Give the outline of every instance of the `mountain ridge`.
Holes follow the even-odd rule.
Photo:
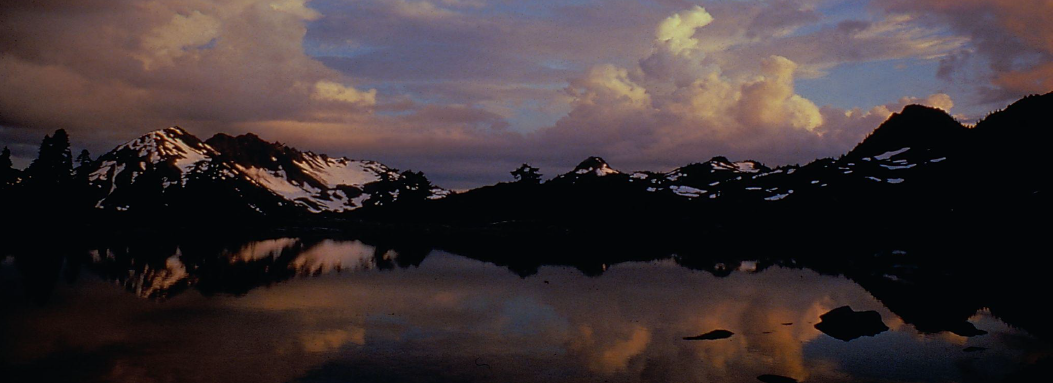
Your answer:
[[[88,181],[97,198],[96,208],[124,211],[135,208],[145,194],[161,200],[176,199],[188,188],[214,189],[218,187],[246,198],[248,194],[259,195],[269,193],[277,198],[257,198],[253,201],[242,201],[251,209],[262,214],[293,207],[316,213],[349,211],[368,205],[388,203],[398,200],[399,186],[412,188],[418,186],[398,184],[420,173],[401,172],[374,161],[352,160],[345,157],[336,158],[298,150],[277,142],[268,142],[251,133],[235,136],[220,133],[204,141],[178,127],[170,127],[153,131],[123,144],[104,154],[87,167]],[[449,192],[433,186],[422,175],[415,181],[427,186],[427,197],[441,197]],[[143,189],[152,189],[152,194]]]
[[[1053,93],[1026,97],[987,117],[972,128],[966,127],[942,110],[911,104],[885,121],[844,156],[814,160],[808,164],[770,167],[754,160],[732,161],[722,155],[664,172],[618,170],[601,157],[589,157],[568,172],[544,181],[501,183],[456,193],[434,186],[422,172],[400,171],[375,161],[355,160],[300,150],[278,142],[269,142],[252,133],[235,136],[219,133],[203,141],[180,127],[160,128],[121,145],[76,169],[86,177],[86,195],[95,209],[116,213],[135,211],[171,215],[254,217],[289,217],[307,214],[370,222],[404,221],[430,225],[454,221],[470,224],[489,224],[493,222],[595,220],[629,209],[619,221],[641,216],[651,219],[665,219],[685,212],[730,214],[735,209],[767,212],[794,206],[817,206],[827,210],[838,204],[851,209],[870,209],[875,201],[907,201],[915,207],[918,200],[947,211],[961,208],[977,198],[1044,198],[1043,186],[1027,169],[1042,164],[1041,149],[1050,130],[1041,123],[1044,110],[1053,109]],[[975,175],[1008,175],[998,182],[981,182]],[[1013,158],[1028,166],[1005,164],[997,158]]]
[[[1043,164],[1039,151],[1020,153],[993,148],[982,150],[986,141],[1011,142],[1019,132],[998,127],[997,121],[1029,121],[1032,130],[1041,128],[1043,106],[1053,111],[1053,94],[1026,99],[1024,108],[1016,103],[978,123],[989,133],[962,125],[944,111],[912,104],[890,118],[842,157],[818,159],[803,165],[767,166],[753,160],[733,162],[719,155],[708,161],[686,165],[668,172],[622,171],[599,157],[589,157],[572,170],[542,183],[506,182],[470,190],[412,209],[367,209],[351,213],[358,219],[396,224],[455,225],[485,229],[523,225],[567,227],[591,232],[598,223],[609,230],[626,230],[625,236],[649,226],[659,237],[671,232],[753,227],[765,221],[798,227],[826,227],[832,222],[846,223],[844,231],[852,227],[900,235],[896,227],[914,227],[921,232],[929,230],[919,225],[946,225],[949,229],[970,222],[977,227],[988,227],[990,220],[1025,211],[1027,206],[1046,207],[1045,187],[1029,166]],[[1002,160],[1009,158],[1019,159],[1025,166]],[[596,233],[605,237],[612,232]]]

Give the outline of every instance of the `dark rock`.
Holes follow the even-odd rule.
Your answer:
[[[985,351],[988,348],[984,347],[973,346],[963,349],[964,352],[970,352],[968,353]]]
[[[765,383],[797,383],[797,380],[789,377],[779,375],[769,374],[765,374],[757,377],[758,380]]]
[[[957,335],[967,337],[971,337],[976,336],[983,335],[987,334],[987,331],[981,330],[976,328],[973,324],[966,321],[962,321],[949,326],[948,330]]]
[[[842,306],[820,316],[821,322],[816,324],[814,327],[826,334],[842,341],[849,341],[864,336],[873,336],[889,329],[882,321],[879,313],[875,311],[862,311],[858,312],[854,311],[848,306]]]
[[[726,330],[718,329],[709,332],[701,335],[690,337],[684,337],[683,340],[712,340],[725,339],[731,337],[734,333]]]

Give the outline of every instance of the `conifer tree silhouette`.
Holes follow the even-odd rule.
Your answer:
[[[523,163],[520,167],[510,173],[512,174],[516,182],[533,183],[540,183],[541,177],[542,176],[539,172],[539,168],[533,167],[527,163]]]
[[[13,164],[11,160],[11,155],[10,150],[5,146],[0,154],[0,191],[5,191],[10,190],[15,186],[18,181],[19,175],[19,171],[13,168]]]
[[[64,130],[60,129],[55,132],[53,136],[45,135],[38,153],[38,158],[32,162],[26,172],[27,186],[34,191],[48,193],[55,191],[70,184],[73,174],[73,160],[69,145],[69,136]]]
[[[93,161],[89,152],[86,148],[80,152],[80,153],[76,158],[77,167],[75,169],[75,173],[78,179],[82,177],[86,179],[87,175],[86,171],[88,170],[90,166]]]

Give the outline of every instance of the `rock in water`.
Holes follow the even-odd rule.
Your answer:
[[[960,321],[960,322],[953,324],[949,326],[948,330],[957,335],[967,337],[971,337],[976,336],[983,335],[987,334],[987,331],[981,330],[976,328],[973,324],[966,321]]]
[[[875,311],[862,311],[858,312],[854,311],[848,306],[842,306],[828,312],[820,316],[821,322],[816,324],[814,327],[819,330],[828,335],[846,342],[863,336],[873,336],[889,329],[882,321],[880,314]]]
[[[717,329],[701,335],[689,337],[684,337],[683,340],[715,340],[728,338],[735,333],[725,330]]]

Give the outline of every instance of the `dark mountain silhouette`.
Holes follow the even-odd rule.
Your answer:
[[[875,156],[905,148],[921,151],[934,151],[944,153],[950,150],[959,150],[963,144],[963,140],[968,133],[968,129],[942,110],[919,105],[908,105],[899,113],[895,113],[846,155],[850,158],[862,158]]]
[[[1040,145],[1046,145],[1051,137],[1051,131],[1048,116],[1050,103],[1053,103],[1053,92],[1042,95],[1031,95],[1015,102],[1003,110],[991,113],[975,125],[974,130],[983,142],[993,142],[1002,144],[1014,141],[1016,145],[1027,147],[1036,147]]]
[[[637,240],[642,248],[689,242],[697,246],[714,247],[714,242],[747,244],[761,236],[767,241],[821,241],[825,243],[896,240],[921,246],[940,246],[941,241],[964,237],[1020,239],[1041,235],[1024,217],[1037,218],[1050,211],[1045,189],[1036,172],[1042,166],[1041,149],[1014,153],[1016,149],[1043,145],[1045,110],[1053,110],[1053,95],[1029,97],[985,118],[972,129],[962,125],[942,110],[912,105],[891,117],[844,157],[817,160],[805,165],[768,167],[755,161],[734,162],[721,157],[664,172],[623,172],[599,157],[589,157],[572,170],[540,184],[504,183],[475,189],[412,207],[366,208],[347,213],[351,221],[399,226],[430,227],[445,234],[456,247],[459,240],[497,243],[522,242],[524,257],[534,257],[545,249],[528,244],[542,237],[555,238],[562,244],[580,241],[582,251],[596,251],[597,244],[612,240],[612,252]],[[1030,141],[1014,148],[1015,136]],[[985,142],[1004,143],[1001,147],[987,147]]]
[[[902,234],[907,229],[952,231],[955,226],[971,232],[964,222],[984,227],[992,219],[1014,219],[1008,214],[1049,209],[1040,177],[1035,177],[1049,133],[1044,112],[1053,105],[1053,94],[1027,97],[967,128],[941,110],[911,104],[895,114],[842,158],[819,159],[808,164],[772,168],[751,160],[734,162],[722,156],[663,172],[618,170],[600,157],[588,157],[571,171],[538,183],[538,168],[520,166],[517,182],[501,183],[456,194],[434,187],[422,172],[400,172],[377,162],[335,158],[264,140],[253,134],[234,136],[218,134],[204,141],[177,127],[155,131],[120,146],[94,160],[84,155],[74,173],[64,131],[45,138],[39,159],[7,189],[67,190],[59,185],[86,182],[90,203],[110,219],[128,220],[133,216],[163,216],[168,221],[189,217],[238,221],[268,218],[278,225],[309,220],[311,225],[383,225],[589,233],[580,236],[609,235],[611,229],[640,234],[641,227],[654,234],[716,232],[728,235],[771,227],[821,227],[832,222],[847,222],[833,232]],[[15,179],[13,170],[3,170],[9,179]],[[532,182],[522,182],[525,173]]]

